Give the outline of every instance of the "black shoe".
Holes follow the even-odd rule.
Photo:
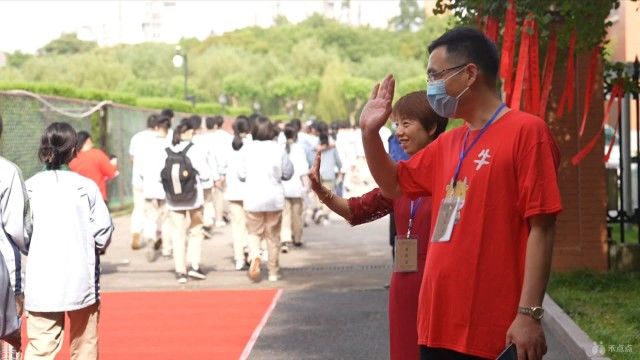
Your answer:
[[[195,269],[192,267],[190,267],[187,273],[189,277],[191,277],[195,279],[202,280],[206,279],[206,275],[199,269]]]
[[[182,273],[176,273],[175,276],[179,284],[184,284],[188,282],[188,279],[186,274]]]
[[[281,251],[284,255],[285,254],[289,252],[289,248],[287,243],[283,243],[281,247]]]
[[[301,242],[293,242],[293,245],[296,247],[302,247],[303,245],[303,243]]]

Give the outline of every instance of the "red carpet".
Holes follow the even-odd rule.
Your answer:
[[[257,291],[199,291],[165,292],[103,293],[99,329],[99,348],[101,359],[127,359],[146,360],[179,359],[183,360],[200,359],[239,359],[244,350],[263,319],[279,295],[279,290],[261,290]],[[57,359],[69,359],[67,330],[65,330],[64,346]]]

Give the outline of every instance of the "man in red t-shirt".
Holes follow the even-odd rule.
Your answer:
[[[549,275],[555,230],[555,216],[562,210],[557,178],[559,151],[545,122],[536,116],[505,107],[496,89],[499,60],[496,46],[476,29],[456,28],[442,35],[429,46],[427,100],[438,114],[445,117],[465,119],[465,125],[444,134],[409,160],[396,165],[386,154],[377,132],[389,116],[395,83],[391,74],[375,88],[361,115],[360,123],[367,161],[372,174],[387,197],[398,197],[402,192],[412,197],[433,196],[431,235],[420,294],[418,314],[418,341],[421,346],[421,359],[460,359],[495,358],[508,343],[516,344],[518,359],[539,360],[547,350],[541,321],[544,311],[541,307]]]
[[[106,182],[117,175],[116,158],[110,160],[106,154],[101,150],[94,147],[92,139],[89,133],[81,130],[78,134],[78,152],[75,158],[69,164],[69,168],[73,171],[94,181],[98,186],[104,200],[107,201],[107,191]]]

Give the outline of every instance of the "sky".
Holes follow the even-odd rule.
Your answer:
[[[138,32],[146,7],[151,6],[149,1],[27,1],[0,1],[0,51],[11,52],[18,50],[28,53],[34,53],[45,44],[66,32],[78,32],[89,39],[93,36],[97,41],[100,33],[104,44],[117,42],[134,43],[142,40],[132,33]],[[279,13],[285,16],[292,22],[299,22],[315,12],[321,12],[325,6],[322,0],[283,0],[277,1],[217,0],[215,1],[175,1],[175,6],[171,8],[173,22],[171,36],[162,38],[168,42],[174,42],[181,37],[195,37],[202,39],[212,34],[221,34],[228,31],[253,25],[266,27],[271,25],[274,14]],[[351,9],[359,9],[361,24],[366,24],[376,27],[385,27],[388,20],[399,12],[397,0],[351,0]],[[124,22],[127,26],[119,25],[119,35],[114,34],[118,25]]]

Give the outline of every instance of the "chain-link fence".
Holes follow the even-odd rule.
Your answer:
[[[46,103],[32,96],[5,92],[0,92],[0,114],[3,118],[4,127],[0,143],[0,155],[17,164],[21,168],[25,180],[43,168],[37,156],[40,138],[46,126],[57,121],[63,121],[72,125],[77,131],[84,130],[90,132],[96,144],[109,154],[115,155],[118,159],[119,176],[109,182],[109,206],[112,210],[121,209],[129,205],[132,201],[131,176],[131,165],[128,153],[129,139],[137,132],[145,128],[146,120],[153,110],[135,108],[116,104],[105,106],[95,112],[79,118],[66,115],[65,113],[79,114],[87,111],[96,106],[96,102],[85,101],[48,96],[39,97],[47,102]]]

